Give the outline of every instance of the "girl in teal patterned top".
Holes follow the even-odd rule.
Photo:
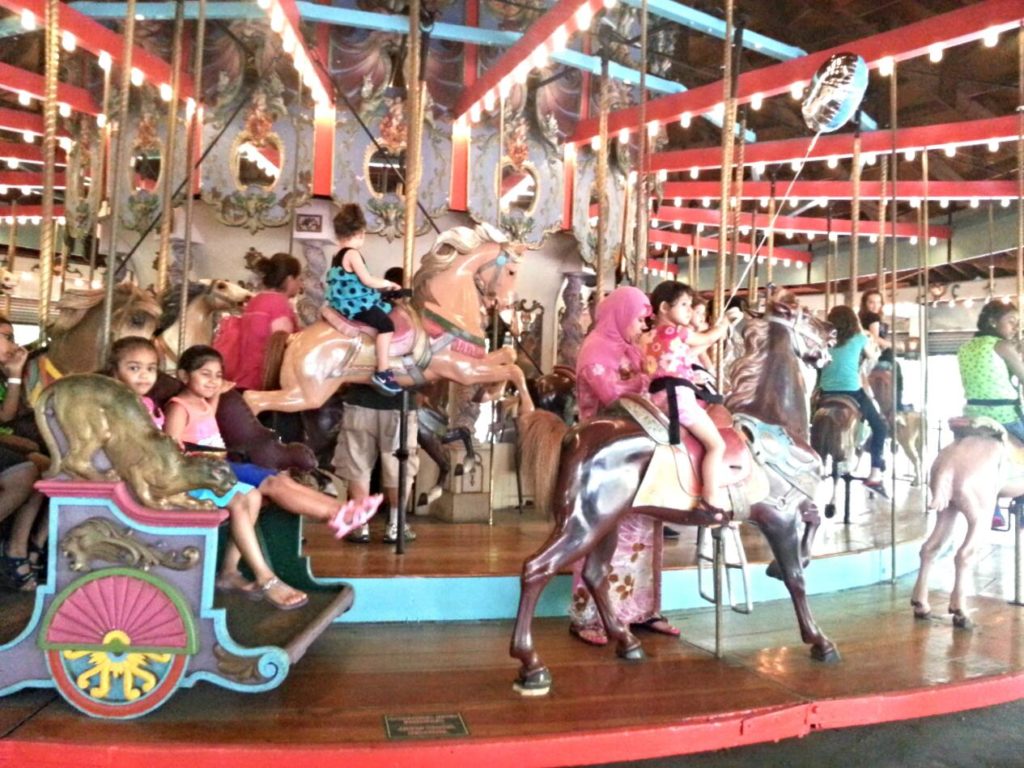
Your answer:
[[[1018,386],[1024,379],[1024,363],[1014,344],[1017,336],[1019,319],[1018,310],[1013,304],[993,299],[982,308],[977,323],[977,335],[958,350],[958,361],[966,400],[965,415],[989,417],[1003,425],[1009,433],[1019,440],[1024,441],[1024,415],[1021,410]],[[1016,385],[1010,378],[1016,378]]]
[[[375,372],[369,383],[381,394],[394,396],[402,391],[388,365],[389,347],[395,328],[388,314],[392,306],[381,298],[380,290],[398,290],[402,287],[390,281],[372,276],[367,269],[359,249],[365,241],[366,221],[361,208],[356,204],[345,204],[333,222],[339,248],[328,271],[326,281],[326,299],[329,305],[345,317],[375,328],[378,332],[375,343],[377,363]]]

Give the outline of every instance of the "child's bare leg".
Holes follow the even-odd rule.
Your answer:
[[[11,557],[22,558],[27,557],[29,544],[43,498],[38,492],[34,492],[28,498],[17,510],[14,514],[6,550],[6,554]]]
[[[724,509],[728,503],[727,496],[720,484],[722,463],[724,459],[725,445],[720,433],[710,418],[705,412],[701,411],[700,415],[695,415],[693,422],[685,427],[705,446],[705,454],[702,464],[702,482],[704,499],[710,504]]]
[[[387,332],[385,333],[378,333],[375,342],[377,364],[376,371],[381,372],[389,370],[389,353],[391,340],[393,336],[393,332]]]
[[[285,510],[318,521],[330,520],[340,507],[337,499],[297,482],[286,474],[282,473],[265,478],[258,488],[261,494]]]
[[[307,596],[279,580],[266,562],[255,531],[255,525],[262,502],[262,497],[259,491],[255,489],[244,495],[238,494],[228,506],[232,536],[237,547],[245,561],[253,573],[257,583],[267,598],[277,607],[285,609],[303,604],[307,601]],[[226,569],[222,576],[227,577]]]

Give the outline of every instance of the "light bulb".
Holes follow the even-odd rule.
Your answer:
[[[691,179],[696,180],[699,178],[699,168],[695,167],[691,167],[689,174]]]
[[[75,52],[77,45],[77,41],[75,35],[69,31],[65,30],[62,34],[61,39],[62,48],[67,52]]]
[[[680,117],[680,123],[681,127],[686,128],[690,127],[692,120],[692,116],[690,112],[684,112]]]
[[[144,74],[140,69],[133,67],[131,70],[131,81],[132,85],[138,87],[142,85],[144,81]]]
[[[763,102],[763,95],[760,93],[755,93],[751,99],[751,107],[754,111],[758,111],[761,109]]]

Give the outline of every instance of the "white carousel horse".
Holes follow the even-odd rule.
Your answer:
[[[222,315],[238,311],[252,297],[253,293],[236,283],[221,279],[190,282],[188,292],[188,301],[185,311],[181,312],[181,286],[171,286],[160,296],[163,312],[155,341],[163,356],[165,369],[173,371],[181,351],[178,345],[182,322],[185,328],[183,346],[184,350],[196,344],[211,344],[217,322]]]

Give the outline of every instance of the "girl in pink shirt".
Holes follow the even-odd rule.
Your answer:
[[[653,337],[645,349],[645,371],[652,380],[661,377],[673,377],[692,382],[694,378],[693,364],[699,363],[699,353],[723,337],[729,328],[724,320],[707,331],[699,332],[691,328],[693,295],[690,286],[676,281],[665,281],[657,286],[650,296],[656,319]],[[706,412],[698,403],[693,388],[679,384],[675,389],[679,423],[703,444],[705,451],[702,467],[703,497],[700,504],[718,520],[727,519],[723,509],[727,504],[726,492],[720,486],[720,467],[724,458],[725,444],[718,430]],[[667,409],[667,399],[663,392],[653,398],[663,409]]]

